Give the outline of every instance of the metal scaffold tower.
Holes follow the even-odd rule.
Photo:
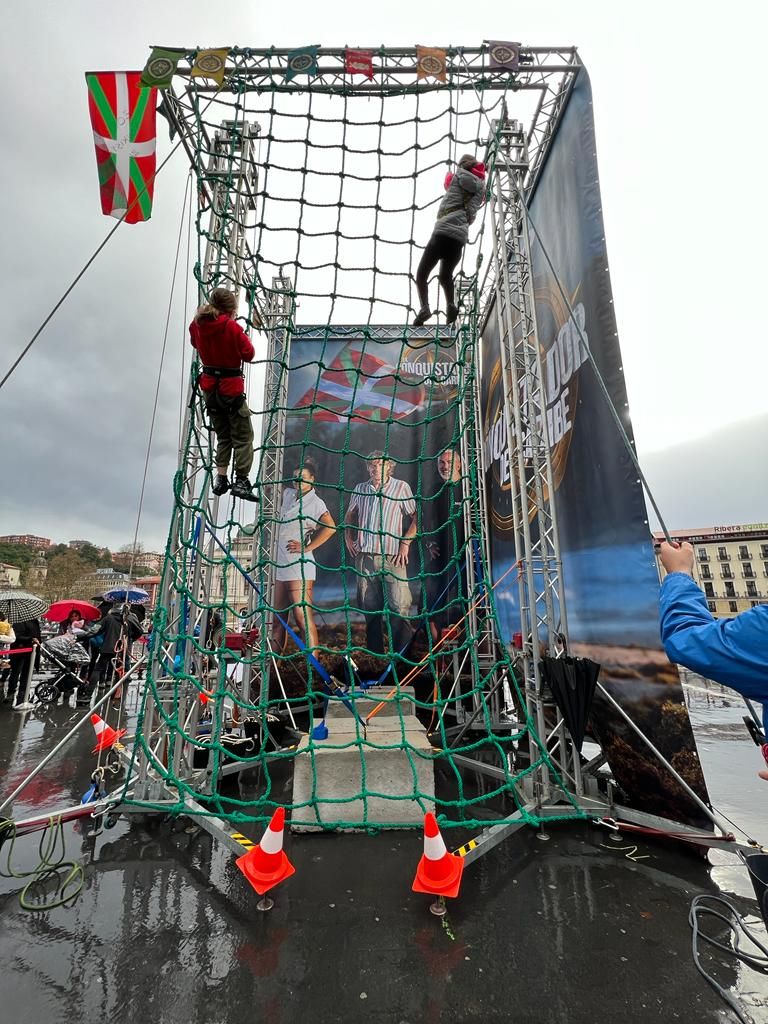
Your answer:
[[[203,85],[182,65],[164,104],[198,178],[199,298],[222,284],[237,293],[264,378],[257,457],[260,500],[256,509],[213,496],[210,426],[192,374],[154,642],[121,807],[127,811],[188,813],[234,850],[240,841],[226,821],[267,821],[274,806],[286,806],[296,827],[396,827],[435,805],[450,823],[474,828],[493,818],[465,855],[475,860],[516,828],[553,819],[598,818],[613,812],[613,787],[586,775],[578,749],[542,681],[541,655],[567,651],[568,631],[534,290],[528,201],[581,64],[574,48],[522,48],[516,71],[499,71],[481,48],[450,48],[446,83],[414,82],[413,49],[381,49],[377,82],[352,83],[340,67],[344,50],[320,49],[312,78],[286,77],[282,51],[232,49],[222,88]],[[460,455],[461,544],[453,568],[467,581],[460,625],[436,640],[427,629],[424,651],[412,656],[388,643],[389,665],[370,693],[354,662],[369,654],[349,614],[356,598],[345,581],[341,598],[307,605],[340,621],[338,649],[311,642],[274,598],[282,495],[309,448],[312,422],[323,422],[322,449],[339,459],[339,476],[325,485],[339,494],[338,532],[353,491],[344,478],[344,460],[365,458],[330,403],[339,392],[351,394],[351,410],[373,379],[391,381],[390,406],[381,414],[383,461],[398,459],[388,432],[395,421],[400,387],[431,396],[439,382],[433,366],[450,358],[456,388],[442,413],[450,423],[450,449]],[[475,146],[487,122],[487,193],[479,229],[467,246],[460,276],[461,315],[455,328],[408,328],[414,244],[433,214],[429,179],[449,146],[453,164],[461,147]],[[481,335],[492,326],[500,341],[504,425],[509,453],[515,572],[505,585],[515,591],[521,641],[517,651],[502,642],[493,580],[481,395]],[[316,347],[299,367],[332,386],[310,390],[306,402],[288,401],[295,345]],[[261,787],[255,796],[222,797],[222,782],[248,768],[258,769]],[[385,753],[407,780],[401,792],[383,793],[370,780]],[[319,779],[332,757],[355,782],[347,795],[331,797]],[[403,381],[403,364],[415,344],[429,357],[419,379]],[[310,775],[305,790],[277,791],[285,766]],[[312,727],[321,708],[339,731],[324,748]],[[233,659],[227,638],[228,620],[249,634]],[[290,416],[301,414],[307,430],[289,437]],[[341,546],[339,574],[359,572]],[[439,416],[429,411],[418,425],[425,437]],[[299,654],[273,642],[280,626]],[[465,775],[481,775],[486,788],[476,794]],[[295,733],[290,743],[275,738],[289,723]],[[435,457],[421,446],[416,469]],[[432,710],[429,726],[417,724],[416,713]],[[477,813],[483,802],[494,802],[495,816]],[[429,534],[421,520],[413,539],[420,543]],[[353,323],[358,352],[345,345]],[[293,692],[285,684],[292,671],[301,681]],[[384,716],[394,718],[400,730],[385,731]],[[375,116],[359,103],[378,100]],[[509,115],[513,102],[527,117]]]
[[[544,395],[543,369],[536,319],[529,237],[525,203],[525,185],[530,169],[526,134],[521,123],[505,118],[493,126],[497,146],[491,204],[493,251],[493,285],[482,317],[494,317],[500,340],[505,429],[510,443],[512,509],[522,643],[521,660],[527,706],[541,736],[547,736],[550,753],[556,756],[563,776],[573,784],[576,794],[582,796],[578,754],[561,720],[550,734],[546,714],[555,704],[545,697],[539,664],[542,650],[567,642],[567,624],[553,495],[554,491]],[[556,796],[546,764],[529,790],[537,806]]]
[[[212,542],[205,533],[202,524],[218,522],[219,500],[210,490],[209,431],[193,377],[188,391],[187,406],[175,482],[176,506],[163,573],[159,604],[169,615],[163,627],[166,640],[155,653],[160,703],[148,707],[145,729],[155,742],[136,752],[137,798],[153,794],[167,800],[152,770],[160,758],[170,759],[173,771],[192,777],[195,773],[188,751],[161,727],[162,715],[171,715],[193,730],[199,718],[199,703],[187,689],[174,686],[173,669],[180,668],[187,673],[201,644],[194,644],[194,634],[204,637],[208,627],[209,597],[212,580]],[[252,318],[256,290],[247,259],[247,231],[255,209],[257,178],[254,145],[259,126],[243,122],[225,121],[210,135],[208,160],[204,171],[198,174],[198,192],[201,210],[207,211],[207,225],[200,233],[206,244],[198,275],[199,295],[201,299],[220,284],[230,287],[240,299],[243,293],[248,297]]]

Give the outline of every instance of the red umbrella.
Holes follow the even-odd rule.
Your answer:
[[[77,611],[82,619],[88,621],[92,621],[98,619],[101,613],[96,606],[86,601],[76,600],[64,600],[53,603],[45,614],[44,618],[52,622],[62,622],[66,621],[73,610]]]

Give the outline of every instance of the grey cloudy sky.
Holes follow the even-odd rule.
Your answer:
[[[750,438],[767,406],[768,354],[763,323],[765,210],[764,73],[756,50],[768,27],[762,4],[650,1],[640,4],[562,0],[523,5],[488,0],[479,7],[452,0],[417,5],[400,0],[381,5],[295,1],[288,7],[244,2],[216,6],[196,0],[136,0],[126,9],[97,0],[31,1],[4,8],[0,63],[4,102],[0,108],[0,200],[3,229],[0,282],[5,317],[0,344],[0,370],[4,371],[113,223],[100,213],[84,71],[141,68],[151,45],[348,45],[477,44],[485,38],[517,38],[530,45],[576,44],[592,78],[605,220],[616,309],[635,431],[641,453],[653,452],[651,476],[673,527],[766,518],[767,469],[752,463],[755,445],[734,443],[728,453],[728,486],[703,487],[687,456],[708,450],[707,435],[739,422]],[[0,394],[3,445],[0,532],[35,532],[63,540],[81,536],[115,546],[132,538],[187,169],[179,152],[158,180],[152,221],[120,229]],[[176,455],[181,357],[188,314],[179,291],[174,306],[141,536],[151,548],[165,543]],[[701,524],[679,521],[689,510],[677,497],[700,488]],[[171,147],[160,125],[158,156]],[[730,426],[722,436],[742,438],[741,430]]]

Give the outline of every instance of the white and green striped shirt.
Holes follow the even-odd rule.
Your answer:
[[[416,507],[413,493],[407,481],[391,478],[381,490],[375,490],[370,481],[360,483],[353,489],[348,508],[348,516],[353,510],[357,512],[359,528],[359,543],[362,552],[366,553],[392,556],[396,555],[404,533],[403,526],[404,517],[414,515]]]

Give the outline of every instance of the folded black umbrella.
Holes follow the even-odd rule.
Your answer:
[[[768,855],[757,853],[743,857],[744,862],[748,869],[749,873],[764,922],[768,925]]]
[[[547,656],[540,661],[540,668],[544,681],[548,684],[558,708],[578,750],[581,751],[591,707],[600,669],[600,665],[586,658],[575,658],[568,656],[557,658]]]

